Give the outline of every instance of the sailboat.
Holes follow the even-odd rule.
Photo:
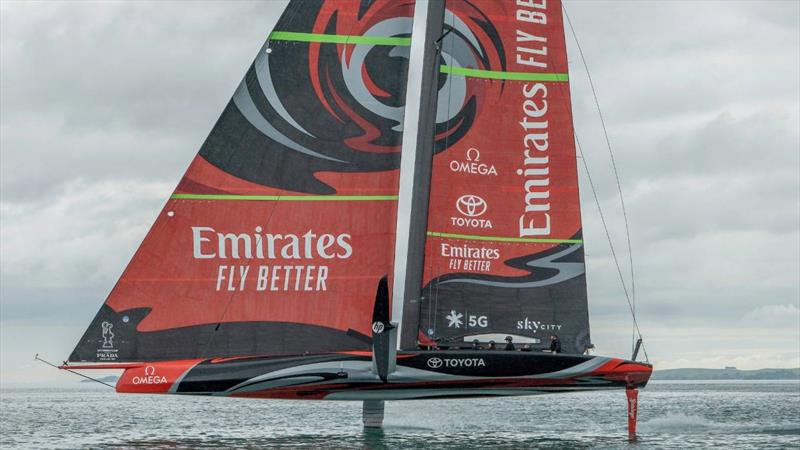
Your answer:
[[[562,8],[559,0],[292,0],[286,9],[130,262],[62,369],[123,369],[117,392],[285,399],[364,401],[364,425],[381,426],[385,401],[521,395],[614,389],[627,390],[634,420],[637,389],[646,385],[653,367],[647,363],[588,354],[591,344],[577,171]],[[550,352],[553,335],[560,341],[562,352]],[[508,340],[515,350],[491,349]]]

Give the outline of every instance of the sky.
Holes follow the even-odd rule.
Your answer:
[[[659,368],[736,366],[742,369],[800,366],[800,1],[682,1],[571,1],[565,3],[591,72],[620,175],[630,226],[635,273],[637,315],[650,360]],[[0,382],[51,382],[68,379],[67,375],[33,361],[35,352],[55,361],[66,359],[120,274],[213,125],[282,10],[284,1],[188,2],[1,2],[0,7]],[[599,355],[630,357],[631,317],[584,169],[580,169],[592,334]],[[629,271],[624,225],[609,155],[583,64],[570,35],[568,45],[575,126],[625,275]]]

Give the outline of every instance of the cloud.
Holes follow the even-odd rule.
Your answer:
[[[0,89],[4,99],[0,102],[2,159],[0,182],[6,202],[48,195],[59,185],[72,178],[100,179],[175,180],[201,144],[283,8],[283,2],[204,2],[201,7],[187,8],[185,2],[125,2],[100,5],[77,2],[66,4],[4,3],[2,18],[2,41]]]
[[[774,304],[772,305],[760,306],[746,313],[743,318],[745,322],[752,323],[759,323],[768,324],[770,328],[790,328],[800,333],[800,316],[800,309],[793,304]]]

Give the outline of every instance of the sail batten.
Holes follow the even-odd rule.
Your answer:
[[[440,65],[440,72],[445,74],[462,76],[467,77],[491,79],[504,80],[527,81],[543,81],[564,82],[569,81],[569,77],[568,73],[551,73],[529,72],[518,72],[477,69],[444,65]]]
[[[559,244],[579,244],[583,243],[583,239],[568,239],[546,238],[531,238],[509,237],[493,236],[471,235],[428,231],[426,235],[433,237],[481,241],[504,242],[536,243]]]
[[[326,43],[349,44],[353,45],[362,44],[394,46],[411,46],[411,38],[407,37],[366,36],[356,35],[323,34],[315,33],[283,32],[274,32],[269,35],[269,41],[313,42],[320,43]]]

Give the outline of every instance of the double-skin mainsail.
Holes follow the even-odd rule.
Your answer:
[[[136,254],[68,360],[73,361],[147,361],[194,358],[292,354],[368,349],[376,280],[393,272],[399,184],[413,182],[412,173],[400,179],[400,161],[414,3],[409,1],[336,1],[291,1]],[[509,334],[534,345],[556,332],[570,352],[582,353],[590,342],[577,182],[563,26],[559,1],[503,2],[485,1],[448,1],[437,46],[438,81],[433,92],[433,159],[429,163],[428,215],[410,219],[427,237],[422,254],[401,262],[421,274],[417,289],[405,292],[401,348],[412,349],[433,339],[453,343]]]

